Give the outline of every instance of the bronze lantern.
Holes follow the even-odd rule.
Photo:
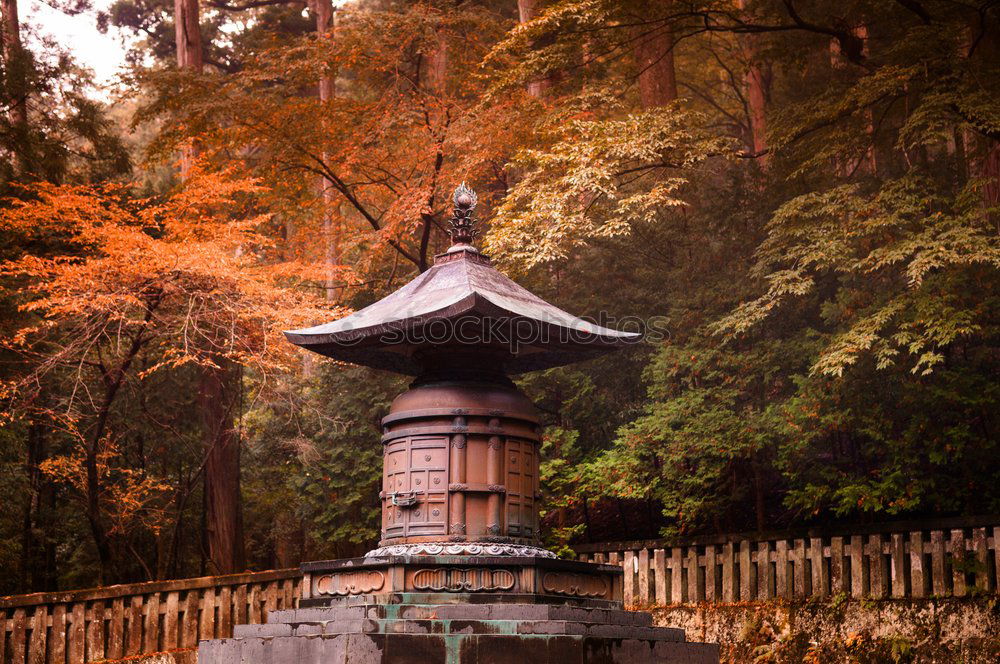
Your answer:
[[[290,341],[306,349],[347,362],[415,376],[409,390],[396,398],[383,422],[383,470],[381,542],[369,555],[467,554],[553,556],[539,545],[538,513],[540,425],[534,405],[511,382],[509,375],[559,366],[596,356],[636,340],[639,335],[605,328],[576,317],[540,299],[493,268],[490,259],[473,246],[476,195],[463,184],[455,192],[451,231],[453,246],[437,257],[432,267],[389,296],[342,319],[314,327],[285,333]]]

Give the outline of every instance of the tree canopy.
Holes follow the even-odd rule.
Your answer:
[[[305,357],[280,337],[281,329],[326,321],[384,296],[426,268],[446,246],[450,191],[463,180],[479,191],[483,248],[503,270],[559,307],[609,323],[638,315],[653,333],[642,346],[580,365],[526,375],[518,383],[544,413],[544,506],[547,544],[919,517],[1000,510],[998,342],[1000,249],[1000,7],[991,2],[861,0],[847,5],[809,0],[486,0],[251,2],[118,0],[100,20],[139,37],[112,106],[94,95],[71,53],[35,53],[16,22],[5,20],[0,80],[0,295],[1,501],[0,592],[52,589],[88,583],[163,578],[364,553],[378,537],[379,419],[404,384],[390,375]]]

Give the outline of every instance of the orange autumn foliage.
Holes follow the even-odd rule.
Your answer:
[[[44,422],[73,441],[70,452],[42,463],[42,471],[81,497],[98,543],[136,528],[157,532],[165,517],[161,507],[170,489],[167,483],[118,461],[115,402],[125,387],[191,363],[207,367],[235,363],[262,377],[293,367],[297,356],[281,337],[281,330],[339,315],[312,287],[323,279],[323,266],[276,261],[271,240],[260,230],[268,218],[257,210],[260,184],[227,171],[209,172],[197,167],[183,187],[161,198],[135,198],[124,185],[86,186],[33,185],[21,201],[10,201],[0,212],[0,231],[32,250],[0,264],[0,274],[19,284],[20,327],[3,331],[0,346],[21,359],[23,369],[0,386],[4,421],[21,417]]]

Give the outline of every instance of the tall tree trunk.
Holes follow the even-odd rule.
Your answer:
[[[633,54],[638,74],[638,83],[641,103],[644,108],[652,108],[665,105],[675,100],[678,96],[673,50],[674,40],[670,24],[663,27],[649,28],[638,27],[634,37]],[[661,4],[668,9],[671,3],[667,2]]]
[[[866,132],[869,138],[869,144],[866,149],[864,157],[858,162],[851,163],[839,162],[835,165],[837,173],[842,177],[847,177],[857,169],[873,175],[877,174],[878,162],[874,143],[875,137],[874,115],[872,110],[869,106],[864,112],[866,127]],[[831,39],[829,47],[831,68],[836,69],[844,69],[848,64],[848,60],[843,56],[839,39]],[[851,29],[851,33],[861,41],[862,45],[861,55],[868,57],[868,27],[864,23]]]
[[[762,467],[765,462],[756,455],[751,460],[751,468],[753,480],[755,524],[758,532],[764,531],[767,520],[766,517],[766,490]]]
[[[21,592],[55,591],[55,575],[54,544],[49,535],[54,498],[53,485],[42,476],[40,465],[47,457],[47,446],[42,423],[32,422],[28,429],[25,471],[28,479],[28,489],[23,520],[20,580]]]
[[[199,0],[175,0],[174,8],[175,35],[177,64],[179,69],[195,72],[201,72],[203,65],[200,24]],[[180,172],[182,180],[187,177],[197,156],[197,147],[192,140],[181,149],[180,162]]]
[[[523,24],[528,22],[537,16],[543,0],[517,0],[519,16],[519,22]],[[547,77],[540,80],[532,81],[527,84],[527,90],[530,95],[536,98],[542,97],[547,89],[552,86],[551,78]]]
[[[746,94],[750,131],[750,141],[753,153],[759,155],[757,159],[762,168],[766,168],[768,161],[766,151],[768,147],[766,135],[767,131],[766,110],[769,96],[770,80],[770,66],[757,57],[756,36],[746,35],[740,38],[740,43],[746,68],[745,77]],[[746,0],[737,0],[738,7],[741,11],[746,9]]]
[[[971,162],[969,166],[970,176],[981,179],[983,183],[982,190],[982,203],[987,212],[987,220],[1000,230],[1000,214],[988,211],[1000,205],[1000,142],[986,137],[974,138],[970,131],[967,147],[967,157]],[[970,42],[965,51],[972,52],[972,58],[979,61],[978,66],[987,67],[1000,60],[1000,37],[994,21],[988,30],[985,26],[977,25],[969,28]],[[978,34],[981,30],[982,34],[978,47],[972,50],[972,35]]]
[[[27,82],[27,72],[28,62],[21,41],[17,0],[0,0],[0,13],[2,13],[2,30],[0,34],[2,41],[2,53],[7,76],[8,94],[11,100],[8,112],[11,125],[17,133],[19,148],[17,152],[17,165],[19,176],[30,170],[30,161],[27,157],[28,141],[27,131],[28,127],[27,106],[28,95]]]
[[[239,400],[235,398],[238,373],[232,362],[223,358],[215,358],[218,367],[203,368],[199,389],[199,407],[201,414],[206,456],[204,475],[205,533],[206,548],[213,574],[226,574],[244,571],[246,567],[240,485],[240,440],[233,423]]]
[[[240,387],[237,372],[232,362],[218,353],[209,352],[208,357],[216,366],[204,366],[201,370],[198,400],[206,459],[203,476],[204,488],[204,535],[208,556],[215,573],[232,573],[246,569],[240,486],[240,442],[234,427],[234,418],[238,403],[237,395]],[[199,4],[198,0],[175,0],[174,11],[177,64],[180,69],[197,73],[203,70]],[[198,146],[192,140],[181,150],[181,178],[185,180],[198,153]]]
[[[323,203],[322,222],[322,231],[324,240],[325,288],[326,299],[331,302],[337,299],[337,288],[336,268],[341,263],[340,248],[340,234],[335,222],[336,206],[336,197],[332,182],[324,176],[319,176],[318,186]],[[316,32],[319,39],[332,38],[335,25],[335,16],[331,0],[313,0],[312,7],[315,18]],[[321,102],[326,102],[334,98],[336,71],[324,71],[318,82],[318,91]],[[325,151],[322,156],[324,163],[330,157]]]

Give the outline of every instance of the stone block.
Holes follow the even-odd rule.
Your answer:
[[[292,633],[292,625],[285,623],[268,623],[266,624],[256,624],[238,625],[234,626],[233,633],[234,637],[269,637],[290,636]]]
[[[614,609],[539,603],[439,604],[339,604],[272,613],[268,624],[240,626],[235,638],[201,643],[198,664],[423,664],[687,664],[718,664],[718,646],[685,642],[683,630],[650,626],[649,615]]]

